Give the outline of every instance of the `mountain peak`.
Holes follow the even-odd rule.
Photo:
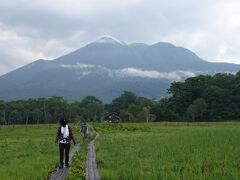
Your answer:
[[[95,41],[95,43],[99,43],[112,44],[116,44],[127,45],[125,43],[113,37],[109,36],[103,36],[99,38]]]

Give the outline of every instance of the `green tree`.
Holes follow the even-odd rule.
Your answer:
[[[155,122],[156,121],[179,121],[181,120],[178,113],[176,108],[176,104],[174,104],[175,100],[174,102],[171,98],[164,98],[159,101],[154,103],[150,111],[151,111],[151,115],[152,113],[156,118]]]
[[[51,117],[51,122],[56,122],[56,120],[57,120],[62,116],[67,116],[67,102],[61,97],[57,97],[55,96],[48,99],[48,111],[51,115],[52,119]]]
[[[110,106],[106,106],[107,110],[110,112],[120,112],[121,109],[127,109],[129,105],[133,104],[137,104],[137,96],[133,93],[128,91],[124,91],[122,95],[119,97],[115,98],[112,102]]]
[[[0,124],[6,124],[6,103],[4,101],[0,101]]]
[[[195,100],[188,108],[186,113],[189,119],[193,121],[198,120],[206,120],[206,115],[207,105],[204,99],[203,98],[199,98]]]
[[[104,113],[104,107],[101,100],[100,100],[93,96],[88,96],[82,100],[80,106],[80,115],[86,120],[92,120],[96,122],[100,122]]]
[[[33,123],[39,124],[41,119],[40,120],[41,116],[42,113],[40,109],[35,109],[32,111]]]
[[[120,111],[120,117],[123,122],[134,122],[135,120],[135,119],[132,113],[130,112],[128,111],[130,110],[123,109],[121,110]]]
[[[206,89],[203,94],[203,97],[207,103],[210,114],[210,118],[213,120],[222,120],[226,118],[228,118],[227,115],[231,110],[232,109],[228,109],[227,105],[231,104],[230,103],[230,100],[228,92],[224,89],[219,87],[220,86],[213,85],[207,88]]]

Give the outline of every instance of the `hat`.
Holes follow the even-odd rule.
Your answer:
[[[67,119],[65,117],[61,117],[59,121],[59,123],[63,126],[65,126],[67,123]]]

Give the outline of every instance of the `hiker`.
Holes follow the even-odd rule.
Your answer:
[[[83,140],[87,137],[87,133],[88,129],[85,121],[81,126],[81,131],[83,139]]]
[[[69,125],[67,125],[67,119],[62,117],[59,122],[60,124],[60,125],[57,131],[56,138],[56,143],[59,143],[59,145],[60,161],[59,168],[63,168],[63,164],[64,152],[65,150],[65,166],[68,167],[69,167],[69,159],[70,141],[72,140],[75,146],[76,142],[73,135],[72,131]]]

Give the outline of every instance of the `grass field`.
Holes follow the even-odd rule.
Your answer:
[[[50,172],[55,169],[56,165],[58,164],[59,156],[58,149],[58,145],[54,143],[57,128],[58,124],[54,125],[44,125],[36,126],[32,125],[24,126],[0,126],[0,179],[8,180],[17,179],[46,179]],[[75,136],[79,139],[80,137],[79,128],[75,127],[77,128],[73,128]]]
[[[235,123],[205,124],[204,123],[198,124],[164,123],[156,123],[147,125],[140,124],[108,125],[96,125],[96,129],[100,132],[100,137],[96,142],[97,162],[100,173],[101,179],[105,180],[107,179],[122,180],[127,179],[138,180],[155,179],[153,180],[166,179],[172,180],[175,179],[215,179],[219,180],[224,179],[240,179],[240,124]]]
[[[197,124],[169,123],[155,123],[153,124],[127,124],[113,125],[97,124],[94,128],[100,132],[100,138],[96,141],[97,161],[100,173],[101,179],[122,179],[142,180],[149,179],[222,179],[240,179],[240,124],[234,123],[221,123],[209,124],[201,123]],[[46,179],[50,172],[55,169],[58,162],[58,145],[54,143],[57,125],[23,126],[0,126],[0,179]],[[85,167],[87,144],[88,140],[82,147],[74,161],[73,166],[70,170],[68,179],[79,179],[79,177],[85,178]],[[73,127],[75,136],[80,141],[79,127]]]

